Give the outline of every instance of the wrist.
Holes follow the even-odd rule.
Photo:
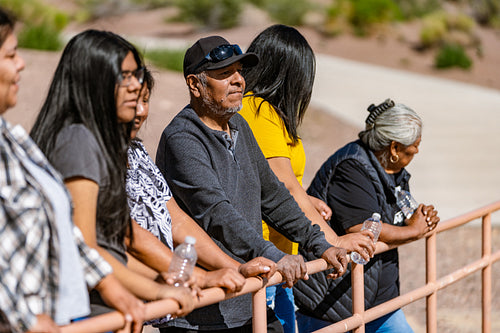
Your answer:
[[[194,271],[194,275],[196,279],[198,286],[203,289],[207,288],[207,276],[208,272],[206,270],[200,269]]]

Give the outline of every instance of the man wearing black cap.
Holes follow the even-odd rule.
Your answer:
[[[166,178],[179,205],[201,225],[223,251],[242,263],[260,255],[275,261],[286,282],[286,286],[291,287],[298,279],[307,278],[306,269],[302,256],[296,255],[286,255],[262,237],[262,219],[284,235],[333,265],[335,269],[331,277],[336,277],[345,271],[347,262],[345,250],[333,247],[326,240],[320,229],[306,218],[284,185],[280,183],[270,168],[245,120],[237,113],[241,108],[245,82],[240,73],[243,66],[254,66],[259,60],[255,53],[243,53],[238,45],[232,45],[222,37],[212,36],[199,40],[186,51],[184,62],[184,74],[190,94],[190,104],[183,109],[163,131],[157,152],[156,163]],[[239,332],[251,332],[251,303],[250,294],[196,310],[185,318],[177,319],[167,325],[179,327],[181,332],[200,330],[218,331],[224,329]],[[170,328],[164,332],[173,332]]]

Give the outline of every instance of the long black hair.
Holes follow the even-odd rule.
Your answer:
[[[260,97],[271,104],[283,121],[288,132],[295,143],[299,138],[297,130],[302,120],[311,98],[315,72],[315,57],[313,51],[307,41],[295,28],[278,24],[270,27],[261,32],[252,42],[247,51],[256,53],[260,59],[259,63],[254,67],[242,69],[246,84],[246,92],[253,91],[253,96]]]
[[[87,30],[73,37],[65,48],[56,70],[45,101],[30,134],[34,140],[50,161],[53,156],[52,148],[60,131],[68,125],[77,123],[82,124],[93,134],[99,145],[106,163],[110,179],[109,189],[106,195],[99,195],[97,211],[97,231],[110,239],[122,240],[131,227],[125,191],[125,180],[127,160],[127,149],[132,123],[120,124],[117,117],[116,98],[116,87],[121,77],[121,65],[130,51],[133,55],[138,66],[142,68],[142,59],[135,47],[123,38],[111,32],[94,30]]]
[[[9,35],[13,32],[16,21],[15,17],[11,15],[11,14],[0,7],[0,47],[1,47]]]

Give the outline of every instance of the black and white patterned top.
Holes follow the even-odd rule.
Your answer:
[[[173,246],[171,226],[171,217],[168,211],[166,204],[171,198],[172,194],[162,174],[153,161],[147,152],[141,141],[133,140],[128,150],[128,159],[129,167],[127,172],[126,187],[131,218],[135,220],[140,226],[148,230],[166,245],[173,250]]]

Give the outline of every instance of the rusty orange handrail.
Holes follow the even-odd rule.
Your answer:
[[[500,200],[494,203],[446,221],[439,224],[435,233],[426,238],[426,284],[423,286],[368,310],[364,311],[364,289],[363,266],[352,263],[352,270],[353,316],[316,332],[345,332],[351,330],[356,333],[363,333],[365,323],[373,320],[422,298],[427,296],[427,332],[433,333],[437,332],[437,301],[436,297],[437,291],[481,269],[483,289],[482,296],[482,333],[490,333],[491,329],[490,317],[491,309],[491,265],[495,262],[500,260],[500,251],[491,254],[491,213],[500,210]],[[460,226],[482,217],[482,258],[437,280],[436,275],[436,234]],[[201,291],[201,297],[196,304],[196,308],[219,302],[223,300],[249,293],[253,293],[253,332],[266,332],[266,312],[265,287],[280,283],[282,279],[281,274],[277,273],[267,281],[259,278],[248,278],[242,291],[235,293],[225,293],[222,288],[211,288]],[[124,326],[125,322],[123,316],[116,311],[61,327],[61,333],[107,332],[116,330]],[[171,299],[146,303],[146,320],[162,317],[178,310],[178,304]],[[320,259],[306,263],[309,275],[328,269],[328,265],[324,260]]]
[[[355,333],[364,333],[364,324],[369,322],[426,296],[427,314],[427,333],[437,333],[437,291],[466,277],[481,269],[482,273],[482,333],[491,333],[491,265],[495,262],[500,260],[500,251],[491,254],[491,214],[500,210],[500,200],[491,204],[443,222],[438,225],[436,232],[426,238],[426,284],[423,286],[368,310],[364,312],[364,299],[360,299],[356,295],[364,292],[364,284],[359,282],[363,277],[363,269],[355,266],[361,266],[354,264],[351,277],[353,298],[353,316],[315,332],[345,332],[351,330]],[[436,273],[436,234],[461,226],[479,218],[482,218],[482,258],[463,267],[437,280]]]

